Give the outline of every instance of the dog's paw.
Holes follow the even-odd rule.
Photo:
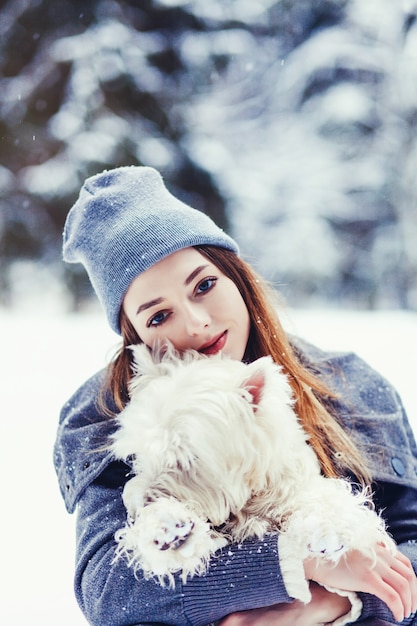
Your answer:
[[[297,533],[308,553],[312,555],[321,556],[330,559],[338,560],[347,549],[345,540],[336,525],[330,521],[319,517],[318,515],[311,514],[302,518],[298,517],[293,519],[294,525],[292,530]]]
[[[194,527],[194,521],[190,518],[175,519],[166,517],[160,521],[160,526],[154,529],[153,538],[153,544],[160,550],[166,550],[171,549],[176,550],[185,543],[190,536]]]
[[[309,552],[313,555],[322,556],[331,559],[338,559],[346,550],[345,544],[336,531],[332,530],[328,530],[326,531],[317,531],[313,533],[308,545]]]
[[[189,510],[181,503],[173,499],[162,499],[146,506],[142,510],[137,521],[148,544],[161,551],[172,550],[178,550],[190,537],[194,529],[195,523]]]
[[[150,503],[141,510],[135,519],[129,520],[125,527],[116,533],[117,551],[117,557],[124,555],[128,558],[129,565],[135,568],[141,568],[146,578],[156,576],[162,585],[168,580],[169,584],[173,584],[173,573],[180,572],[184,583],[189,576],[205,571],[211,555],[219,549],[227,544],[227,540],[213,532],[208,522],[202,520],[195,512],[190,510],[180,502],[172,498],[167,498]]]

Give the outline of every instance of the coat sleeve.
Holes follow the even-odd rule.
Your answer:
[[[414,479],[399,484],[392,478],[388,481],[375,482],[375,504],[386,522],[388,530],[396,542],[400,551],[409,558],[417,575],[417,487]],[[396,623],[386,605],[376,598],[367,594],[359,594],[363,604],[362,619],[369,617],[378,617],[390,623]],[[414,460],[413,474],[417,475],[417,456],[415,439],[405,411],[398,395],[394,394],[400,408],[401,423],[408,440],[410,457]],[[402,476],[407,464],[401,460],[401,448],[397,448],[391,461],[395,459],[396,463],[391,463]],[[401,624],[417,626],[417,615],[415,614],[404,621]]]
[[[386,521],[388,529],[402,552],[408,557],[417,573],[417,447],[414,434],[401,400],[392,385],[354,353],[327,353],[296,338],[295,344],[302,362],[316,374],[322,377],[335,394],[330,404],[341,425],[356,442],[370,464],[374,479],[374,499],[376,507]],[[358,593],[363,605],[360,621],[369,620],[369,624],[378,619],[391,624],[397,623],[385,604],[377,598],[368,594]],[[404,626],[417,626],[417,615],[403,621]]]
[[[386,522],[388,531],[392,536],[401,552],[409,558],[417,575],[417,447],[414,434],[401,400],[394,388],[383,378],[356,357],[350,361],[360,373],[355,391],[359,395],[355,403],[356,409],[345,422],[351,434],[369,455],[373,466],[375,506]],[[396,624],[392,614],[384,603],[374,596],[359,593],[363,606],[360,621],[368,618],[379,619],[389,623]],[[417,614],[401,622],[405,626],[417,626]],[[349,380],[355,380],[355,375],[350,375]]]
[[[398,545],[399,550],[409,558],[417,575],[417,491],[411,488],[386,483],[378,485],[378,491],[376,495],[384,510],[383,515],[388,525],[388,529]],[[377,617],[390,623],[397,623],[384,603],[377,598],[368,594],[359,594],[363,606],[361,620],[370,617]],[[417,626],[417,616],[415,615],[403,621],[401,624]]]
[[[126,514],[121,495],[127,467],[115,461],[105,469],[98,478],[84,490],[78,502],[77,519],[77,556],[75,586],[77,599],[84,614],[92,626],[113,626],[149,624],[169,624],[202,626],[237,611],[291,601],[286,592],[280,571],[277,550],[277,537],[271,534],[261,541],[249,541],[226,548],[213,558],[205,575],[193,577],[184,584],[177,578],[175,588],[162,587],[153,580],[144,580],[139,570],[135,575],[122,558],[114,562],[115,548],[114,533],[126,521]]]

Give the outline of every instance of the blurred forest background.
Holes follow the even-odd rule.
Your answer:
[[[128,164],[145,164],[160,168],[172,193],[209,214],[239,240],[243,255],[281,289],[291,306],[329,305],[367,309],[398,308],[417,310],[417,2],[413,0],[142,0],[11,0],[0,3],[0,301],[5,307],[15,304],[20,290],[35,289],[41,303],[43,295],[54,287],[67,308],[76,310],[88,301],[91,293],[82,268],[61,263],[61,236],[63,223],[85,177],[107,168]]]

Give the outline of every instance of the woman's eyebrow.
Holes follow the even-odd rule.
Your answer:
[[[161,304],[165,299],[161,297],[159,297],[141,304],[137,310],[136,315],[154,306]],[[185,280],[183,285],[188,286],[200,272],[209,266],[207,263],[203,265],[199,266],[193,270],[189,276]]]
[[[184,284],[186,286],[188,286],[201,271],[209,266],[210,265],[206,264],[204,265],[199,266],[185,279]]]
[[[158,305],[162,303],[164,298],[160,297],[158,298],[157,298],[147,302],[140,305],[136,312],[136,315],[156,305]]]

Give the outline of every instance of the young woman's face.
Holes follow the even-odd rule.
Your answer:
[[[151,346],[158,340],[162,342],[167,339],[180,351],[191,349],[210,355],[221,352],[239,361],[243,358],[248,340],[250,325],[249,313],[240,293],[233,281],[226,277],[215,265],[193,248],[186,248],[172,254],[154,265],[136,278],[129,287],[123,302],[124,311],[139,337],[146,345]]]

